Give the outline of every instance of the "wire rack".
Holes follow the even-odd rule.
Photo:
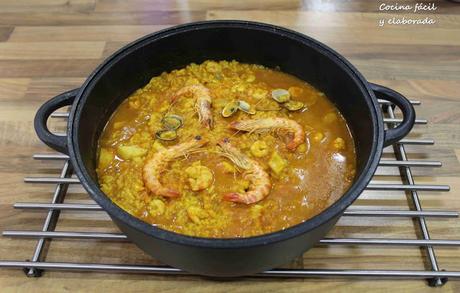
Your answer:
[[[399,191],[406,194],[408,208],[404,210],[398,209],[389,209],[383,205],[372,209],[364,209],[352,206],[345,211],[344,217],[368,217],[407,218],[412,219],[416,223],[414,227],[417,237],[413,239],[381,238],[323,238],[318,245],[351,245],[355,246],[378,245],[382,247],[393,246],[406,246],[419,247],[426,252],[421,255],[425,266],[425,270],[394,270],[336,269],[275,269],[259,273],[254,277],[288,277],[355,278],[364,277],[376,279],[380,278],[427,279],[430,286],[441,286],[446,283],[448,278],[460,278],[460,271],[447,271],[441,270],[434,248],[460,246],[460,240],[431,239],[425,218],[454,218],[459,216],[458,211],[436,210],[423,210],[419,195],[419,191],[444,192],[449,191],[450,187],[446,185],[424,185],[415,183],[412,168],[417,167],[441,167],[441,162],[437,161],[417,160],[408,160],[405,145],[431,145],[435,142],[430,139],[413,139],[405,138],[393,145],[394,159],[382,159],[378,165],[382,167],[398,167],[402,184],[379,183],[373,179],[366,189],[370,190],[391,191]],[[50,202],[44,203],[32,203],[20,202],[13,205],[15,209],[42,211],[47,213],[41,231],[9,230],[3,231],[3,237],[26,238],[37,239],[36,245],[30,260],[24,261],[0,261],[0,267],[23,269],[26,275],[30,277],[39,277],[46,270],[86,271],[144,273],[167,275],[187,275],[188,273],[176,268],[157,265],[88,263],[64,262],[50,262],[46,260],[48,251],[45,247],[47,243],[55,239],[73,239],[77,241],[97,240],[112,241],[129,241],[123,233],[106,233],[86,231],[56,231],[55,227],[58,222],[61,211],[81,212],[86,211],[103,211],[97,204],[65,203],[69,185],[80,183],[78,179],[72,176],[73,172],[68,156],[60,153],[51,154],[35,154],[33,158],[39,160],[60,160],[64,162],[59,177],[28,177],[24,178],[25,183],[55,184],[55,189]],[[387,127],[394,127],[402,120],[396,117],[394,106],[388,102],[380,100],[380,103],[385,116],[384,121]],[[56,112],[50,117],[64,119],[68,118],[68,112]],[[416,119],[415,124],[427,124],[426,119]],[[410,101],[414,105],[420,105],[420,101]]]

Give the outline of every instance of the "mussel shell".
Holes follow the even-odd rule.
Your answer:
[[[155,135],[158,139],[166,141],[170,141],[176,139],[177,137],[177,132],[174,130],[162,129],[164,130],[157,131]]]
[[[222,116],[226,118],[231,116],[235,113],[236,113],[239,108],[239,102],[237,101],[233,101],[225,105],[222,111]]]
[[[274,89],[271,93],[272,98],[279,103],[284,103],[289,101],[290,99],[290,94],[288,90],[279,88],[280,89]]]
[[[183,118],[180,116],[172,114],[171,114],[163,117],[161,121],[165,129],[170,130],[175,130],[179,128],[183,125]]]
[[[299,101],[290,101],[283,104],[283,105],[287,110],[292,111],[296,111],[300,110],[305,107],[304,103],[303,103]]]

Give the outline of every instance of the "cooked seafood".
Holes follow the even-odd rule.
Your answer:
[[[286,146],[289,150],[293,151],[301,144],[305,142],[305,134],[302,126],[298,123],[291,119],[281,118],[267,118],[263,119],[256,119],[235,121],[229,124],[230,128],[243,131],[259,133],[264,132],[285,132],[293,136],[290,142]]]
[[[235,147],[231,145],[228,139],[225,139],[218,143],[222,150],[222,155],[228,158],[240,168],[244,170],[243,174],[243,178],[249,181],[248,190],[240,193],[236,192],[231,192],[224,195],[224,199],[229,201],[250,204],[258,202],[267,196],[270,192],[271,186],[269,175],[257,161],[251,159]]]
[[[209,61],[199,64],[193,64],[153,77],[147,85],[136,91],[123,102],[111,117],[100,138],[97,166],[98,180],[102,191],[124,210],[150,224],[179,233],[194,236],[220,238],[247,237],[281,230],[311,218],[337,200],[351,184],[354,177],[355,159],[353,139],[342,116],[324,94],[305,82],[287,74],[258,65],[241,63],[234,61]]]
[[[204,86],[200,84],[196,84],[194,85],[186,86],[181,89],[174,94],[171,100],[174,102],[180,97],[184,95],[189,94],[193,95],[196,99],[195,108],[199,116],[199,120],[202,124],[204,126],[208,128],[212,128],[213,122],[211,107],[212,101],[211,95],[209,89]]]
[[[164,149],[156,153],[149,159],[147,159],[143,168],[143,178],[145,185],[153,194],[166,197],[176,197],[180,195],[180,192],[171,188],[166,187],[161,184],[160,179],[161,174],[166,168],[169,162],[174,159],[178,158],[198,149],[208,143],[199,136],[197,136],[189,142],[182,143],[166,149]]]

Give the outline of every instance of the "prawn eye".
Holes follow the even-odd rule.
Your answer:
[[[195,136],[195,138],[197,141],[201,140],[202,137],[200,135],[196,135],[198,136]]]
[[[224,138],[223,141],[225,143],[229,143],[230,142],[229,138]]]

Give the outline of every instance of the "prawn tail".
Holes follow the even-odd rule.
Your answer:
[[[181,96],[189,92],[190,90],[190,88],[188,87],[184,87],[176,92],[170,97],[170,101],[171,103],[175,103]]]
[[[227,201],[242,203],[246,203],[245,197],[241,194],[234,192],[229,192],[231,193],[224,194],[223,199]]]
[[[240,122],[238,121],[232,121],[232,122],[228,124],[228,127],[231,129],[239,129],[240,126]]]
[[[206,118],[208,119],[202,119],[201,124],[202,122],[203,127],[205,127],[209,129],[212,129],[213,126],[213,122],[211,118]]]
[[[289,142],[286,146],[286,148],[290,151],[295,151],[298,145],[299,144],[295,141],[293,140]]]
[[[173,189],[165,189],[160,192],[160,194],[161,196],[168,197],[172,198],[180,196],[180,193],[177,191]]]
[[[290,141],[286,146],[288,150],[293,151],[295,151],[297,147],[301,144],[305,142],[305,136],[302,130],[300,133],[295,133]]]
[[[172,105],[178,102],[180,98],[183,95],[181,94],[177,93],[173,95],[170,98],[170,104]]]
[[[178,100],[182,93],[178,92],[175,93],[170,96],[170,101],[173,105]]]
[[[199,121],[203,127],[210,129],[212,129],[213,125],[213,121],[212,116],[204,115],[203,115],[198,107],[197,106],[196,110],[198,114],[199,120]]]

